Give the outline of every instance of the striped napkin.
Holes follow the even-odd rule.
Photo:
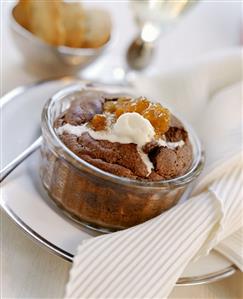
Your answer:
[[[232,234],[217,245],[214,249],[221,253],[221,254],[225,256],[230,260],[243,272],[243,228],[242,226],[239,230]]]
[[[173,75],[158,77],[151,82],[157,82],[156,88],[163,97],[163,82],[170,82],[171,86],[177,86],[177,91],[184,105],[184,115],[193,122],[205,144],[208,160],[204,174],[194,190],[191,198],[159,216],[147,222],[127,230],[87,240],[80,245],[70,273],[70,278],[66,290],[66,298],[130,298],[166,298],[187,265],[191,260],[206,254],[213,248],[226,256],[242,270],[242,231],[243,202],[241,189],[243,185],[242,169],[243,161],[240,129],[241,125],[241,83],[234,83],[240,79],[240,72],[237,78],[234,66],[240,67],[240,54],[237,50],[234,54],[221,55],[221,60],[215,59],[204,60],[191,68],[185,69],[183,79],[186,84],[180,86],[181,70]],[[191,84],[192,89],[197,88],[192,84],[197,84],[198,92],[198,99],[185,88]],[[196,118],[197,103],[200,99],[205,102],[201,107]],[[146,82],[145,86],[149,86],[148,79],[142,78],[136,83],[138,90],[140,82]],[[207,81],[212,71],[216,77],[214,81]],[[222,71],[227,64],[227,75],[222,75]],[[200,90],[199,82],[206,82]],[[218,94],[213,93],[218,89],[222,89]],[[167,84],[166,94],[170,96]],[[197,74],[197,82],[193,74]],[[223,82],[221,86],[218,76]],[[191,109],[192,115],[186,111]],[[173,87],[170,94],[174,93]],[[207,95],[208,101],[204,100]],[[187,106],[186,101],[191,104]]]

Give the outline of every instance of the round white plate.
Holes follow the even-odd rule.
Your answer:
[[[39,176],[39,152],[36,152],[18,167],[2,184],[2,190],[1,207],[25,232],[54,253],[71,262],[78,246],[82,240],[97,236],[99,233],[80,226],[62,214],[62,212],[49,200],[47,195],[41,184]],[[2,121],[2,127],[0,139],[2,143],[2,168],[19,154],[35,140],[40,134],[40,117],[43,106],[46,100],[56,92],[68,84],[77,83],[78,79],[65,77],[65,78],[42,82],[29,86],[17,88],[0,99],[0,105]],[[209,255],[193,263],[190,263],[178,281],[178,285],[188,285],[206,283],[221,279],[229,276],[235,273],[236,269],[228,260],[213,250]]]

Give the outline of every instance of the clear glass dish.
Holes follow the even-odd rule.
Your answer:
[[[78,157],[64,145],[58,137],[53,127],[53,123],[58,116],[69,107],[71,101],[79,95],[80,90],[84,88],[104,90],[111,92],[121,92],[123,88],[115,89],[114,87],[100,86],[93,86],[84,83],[70,86],[56,93],[46,104],[43,110],[41,123],[43,136],[43,143],[41,151],[42,155],[42,159],[40,167],[42,183],[48,192],[51,198],[63,211],[74,219],[90,227],[103,231],[113,231],[130,227],[139,224],[156,216],[175,205],[181,197],[190,183],[200,174],[204,164],[204,155],[199,140],[193,131],[186,125],[187,130],[192,144],[194,157],[192,165],[188,172],[184,175],[173,179],[153,182],[141,181],[117,176],[104,171],[92,165]]]

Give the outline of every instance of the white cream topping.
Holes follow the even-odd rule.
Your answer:
[[[62,135],[65,132],[69,134],[75,135],[75,136],[79,137],[84,133],[88,131],[88,129],[86,125],[81,125],[75,126],[68,123],[58,128],[57,129],[56,131],[58,135]]]
[[[154,129],[150,122],[138,113],[133,112],[131,113],[125,113],[121,115],[113,126],[109,130],[105,131],[97,131],[89,130],[90,135],[95,139],[99,140],[103,139],[107,140],[111,142],[128,143],[132,143],[136,144],[140,147],[153,140],[155,134]]]
[[[152,171],[153,167],[154,168],[153,164],[150,160],[147,154],[143,152],[145,151],[142,150],[142,148],[138,147],[137,146],[138,152],[143,162],[146,166],[148,172],[147,176],[149,176],[149,175]]]
[[[123,144],[127,144],[132,143],[137,145],[138,151],[142,160],[146,166],[148,171],[148,175],[150,174],[153,168],[153,165],[148,156],[148,155],[143,152],[142,147],[146,144],[154,140],[155,132],[153,127],[149,121],[139,114],[135,112],[130,113],[125,113],[121,115],[118,119],[115,124],[105,131],[95,131],[90,128],[86,124],[78,126],[74,126],[69,124],[66,124],[56,130],[59,135],[63,134],[64,132],[75,135],[79,138],[83,133],[88,132],[91,137],[96,140],[106,140],[112,142],[118,142]],[[174,149],[176,147],[184,145],[184,141],[182,140],[178,142],[167,142],[161,138],[158,142],[160,146],[163,146]]]
[[[165,147],[167,147],[171,149],[175,149],[177,147],[181,147],[183,146],[185,142],[182,140],[181,140],[177,142],[168,142],[162,139],[159,139],[158,142],[159,145]]]

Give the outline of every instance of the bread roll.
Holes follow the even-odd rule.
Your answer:
[[[82,47],[83,41],[84,43],[85,33],[85,25],[84,21],[85,17],[85,13],[80,3],[69,3],[63,2],[62,7],[62,16],[63,24],[65,32],[65,45],[71,47],[78,48]]]
[[[31,17],[30,21],[29,30],[34,34],[48,43],[54,45],[63,45],[65,40],[65,33],[63,24],[62,19],[62,0],[42,1],[30,0],[30,5]]]
[[[111,22],[110,15],[106,11],[99,9],[93,9],[91,10],[86,10],[85,19],[85,38],[84,42],[82,46],[86,48],[97,48],[105,44],[110,37],[111,31]]]
[[[15,19],[20,25],[29,30],[30,20],[31,19],[30,4],[31,0],[20,0],[14,9],[13,14],[15,18]]]

